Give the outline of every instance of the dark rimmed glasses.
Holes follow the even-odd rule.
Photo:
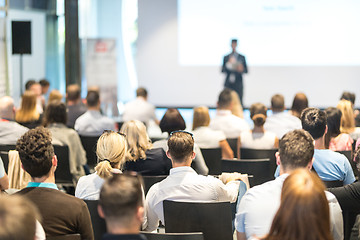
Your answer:
[[[103,133],[117,133],[122,136],[126,138],[127,137],[126,134],[123,133],[119,131],[116,132],[112,130],[104,130]]]

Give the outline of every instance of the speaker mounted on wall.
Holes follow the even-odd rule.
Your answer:
[[[31,54],[31,22],[29,21],[12,21],[12,53],[15,54]]]

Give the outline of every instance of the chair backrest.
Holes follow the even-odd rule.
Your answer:
[[[8,153],[10,150],[15,150],[16,146],[14,145],[0,145],[0,156],[4,164],[5,171],[8,172],[8,166],[9,162]]]
[[[360,177],[360,172],[357,168],[356,164],[353,160],[353,156],[352,151],[336,151],[346,156],[352,168],[353,172],[355,176]]]
[[[146,238],[148,240],[202,240],[204,239],[203,234],[202,232],[190,233],[161,233],[145,232],[141,232]]]
[[[86,153],[87,160],[87,164],[92,170],[97,164],[96,147],[99,136],[80,136],[80,139],[82,143],[84,149]]]
[[[97,208],[98,208],[98,200],[84,200],[85,204],[86,203],[90,213],[92,223],[94,234],[94,239],[97,240],[101,240],[102,236],[106,233],[106,223],[104,219],[99,216]]]
[[[143,177],[144,187],[144,191],[145,197],[147,193],[153,184],[157,183],[163,180],[168,176],[166,175],[159,175],[157,176],[143,176],[142,179]]]
[[[176,233],[203,232],[204,236],[204,240],[233,240],[232,223],[232,218],[230,202],[210,202],[204,203],[182,202],[178,202],[166,200],[163,202],[165,225],[165,231],[168,233]]]
[[[18,152],[15,150],[10,150],[8,155],[9,159],[8,173],[9,185],[9,189],[24,189],[31,180],[31,176],[28,173],[23,170]]]
[[[241,148],[240,151],[240,155],[241,159],[262,159],[269,158],[270,160],[270,165],[269,170],[270,174],[272,177],[273,180],[275,178],[273,177],[277,167],[275,154],[279,150],[277,149],[257,149]]]
[[[268,158],[264,159],[247,159],[233,160],[229,160],[223,159],[222,162],[222,172],[237,172],[245,174],[253,175],[253,177],[249,179],[249,183],[251,187],[261,184],[268,181],[272,180],[273,178],[269,171],[270,164],[270,160],[271,159]]]
[[[233,152],[235,157],[237,157],[238,153],[238,138],[228,138],[226,139],[229,144],[229,145]]]
[[[221,165],[222,153],[221,148],[212,148],[204,149],[205,148],[201,149],[201,152],[204,158],[206,164],[209,170],[209,175],[217,175],[221,174]]]
[[[58,163],[57,168],[55,172],[55,180],[57,184],[73,184],[73,179],[72,175],[70,171],[69,154],[69,150],[68,146],[64,146],[54,145],[54,150],[56,157],[57,155]]]
[[[344,185],[343,182],[343,181],[338,180],[336,181],[323,181],[323,182],[327,188],[338,187],[342,187]]]
[[[81,235],[79,234],[68,234],[66,235],[62,235],[50,237],[45,238],[48,240],[81,240]]]

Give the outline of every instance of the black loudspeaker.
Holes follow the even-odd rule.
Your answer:
[[[12,21],[12,53],[15,54],[31,54],[31,22],[29,21]]]

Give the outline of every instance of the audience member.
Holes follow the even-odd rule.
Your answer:
[[[7,96],[5,96],[0,98],[0,144],[7,145],[5,144],[9,144],[13,145],[16,144],[17,139],[21,137],[24,133],[28,131],[28,128],[25,127],[15,122],[15,112],[14,101],[11,97]]]
[[[41,79],[39,82],[39,83],[41,86],[41,93],[43,96],[46,95],[49,89],[50,85],[49,81],[45,79]]]
[[[29,90],[25,91],[22,97],[21,104],[21,108],[16,112],[15,119],[17,122],[26,127],[31,129],[41,125],[42,117],[36,106],[37,97],[35,93]]]
[[[59,191],[55,183],[55,172],[58,162],[56,155],[54,155],[54,150],[51,141],[50,131],[42,127],[30,130],[19,139],[16,145],[16,149],[19,153],[23,169],[31,175],[31,181],[26,188],[17,193],[26,197],[37,206],[42,217],[42,223],[47,237],[76,233],[81,234],[81,239],[94,239],[90,215],[86,204],[81,200],[75,197]]]
[[[325,111],[327,118],[327,122],[328,130],[325,136],[325,147],[328,149],[335,151],[347,151],[352,150],[353,139],[351,138],[349,134],[340,132],[341,119],[342,115],[341,111],[339,109],[332,107],[328,107],[330,108],[325,109]]]
[[[141,121],[147,125],[148,125],[149,121],[152,120],[159,124],[159,122],[156,117],[155,112],[155,106],[151,104],[147,101],[148,97],[148,94],[146,89],[141,87],[136,90],[136,99],[125,104],[124,111],[122,118],[124,122],[132,120],[137,120]]]
[[[63,96],[60,92],[60,91],[55,89],[51,91],[49,95],[49,101],[48,101],[49,103],[53,101],[62,101]]]
[[[146,240],[146,238],[139,233],[139,230],[143,221],[144,210],[141,186],[141,181],[139,177],[132,176],[124,174],[113,174],[115,175],[106,181],[101,189],[98,211],[101,217],[105,218],[108,233],[103,236],[103,240]]]
[[[285,110],[284,97],[279,94],[275,94],[271,99],[271,109],[273,114],[267,118],[266,122],[264,126],[265,130],[267,130],[275,133],[279,139],[286,133],[293,130],[297,129],[301,129],[301,123],[300,119],[287,112],[283,111]]]
[[[25,90],[30,90],[30,88],[34,83],[35,85],[36,81],[32,79],[28,80],[25,84]]]
[[[355,94],[347,91],[345,91],[342,93],[342,97],[341,95],[340,100],[346,100],[351,102],[353,107],[355,105],[355,101],[356,97]]]
[[[311,239],[315,240],[333,240],[330,229],[330,215],[325,192],[325,187],[321,180],[315,174],[303,169],[297,169],[284,181],[281,194],[281,201],[279,209],[276,214],[272,223],[269,234],[263,239],[266,240],[295,240],[307,240]]]
[[[31,84],[29,88],[29,90],[36,94],[36,107],[39,113],[42,114],[45,107],[45,99],[42,95],[42,90],[41,86],[38,82],[34,82],[36,83]]]
[[[220,94],[218,99],[217,108],[217,112],[215,118],[212,119],[210,123],[210,128],[223,131],[227,138],[237,138],[240,136],[241,132],[249,130],[249,127],[245,120],[232,114],[231,111],[233,105],[231,91],[230,89],[224,89]]]
[[[282,186],[285,179],[295,170],[301,168],[311,170],[314,151],[313,139],[309,133],[303,130],[295,130],[285,134],[279,142],[279,152],[275,154],[277,163],[280,167],[280,176],[276,179],[254,187],[248,190],[241,200],[240,204],[237,210],[235,225],[237,232],[237,240],[248,239],[253,236],[261,237],[269,232],[273,218],[280,205],[280,199]],[[325,192],[329,203],[331,218],[331,230],[335,240],[343,239],[343,225],[341,209],[335,197],[331,193]]]
[[[3,162],[0,156],[0,191],[1,191],[5,190],[9,188],[9,182],[8,175],[6,173]]]
[[[67,103],[68,120],[66,125],[71,128],[74,128],[75,122],[78,117],[85,113],[87,109],[85,105],[81,102],[81,90],[79,85],[75,84],[72,84],[67,87],[66,97]]]
[[[169,108],[165,113],[160,122],[159,126],[162,132],[166,132],[169,136],[171,132],[181,130],[185,130],[186,126],[185,122],[179,111],[177,109]],[[195,142],[194,146],[195,158],[193,161],[193,167],[194,169],[198,174],[207,175],[209,170],[208,169],[205,163],[203,156],[199,147]],[[165,152],[168,150],[167,141],[166,139],[162,139],[164,140],[160,140],[153,143],[153,147],[156,148],[162,148]]]
[[[349,134],[352,138],[356,140],[356,139],[360,138],[360,127],[355,127],[355,119],[352,104],[350,101],[346,100],[342,99],[344,100],[340,100],[337,106],[337,108],[341,110],[342,114],[340,132]]]
[[[194,147],[194,140],[191,133],[181,131],[183,132],[175,132],[170,135],[168,142],[168,147],[167,156],[171,159],[173,168],[170,171],[170,175],[162,181],[153,185],[150,189],[146,197],[146,203],[145,207],[147,220],[148,224],[145,231],[154,231],[158,226],[159,220],[166,225],[163,212],[163,201],[166,200],[196,202],[226,201],[235,202],[238,196],[239,182],[234,180],[238,178],[240,174],[233,174],[227,178],[227,185],[223,184],[220,180],[211,176],[203,176],[199,175],[190,167],[191,163],[195,156],[193,149]]]
[[[44,126],[48,128],[52,134],[53,144],[66,145],[69,149],[69,157],[70,171],[73,177],[74,184],[78,181],[81,176],[85,175],[84,168],[83,166],[87,163],[86,153],[84,149],[79,136],[76,131],[66,126],[67,118],[66,108],[65,104],[59,101],[53,101],[48,104],[45,112],[44,121]]]
[[[233,90],[229,90],[231,91],[232,105],[231,113],[236,116],[242,118],[244,118],[243,114],[243,110],[242,103],[241,104],[239,96],[237,92]]]
[[[168,175],[171,168],[171,161],[167,158],[165,153],[162,148],[154,148],[147,134],[145,125],[141,122],[137,120],[131,120],[123,124],[120,131],[126,135],[128,150],[126,154],[126,161],[124,165],[124,170],[129,171],[134,171],[139,173],[142,175]]]
[[[99,92],[95,91],[89,91],[86,98],[88,110],[75,121],[75,129],[80,135],[85,136],[100,136],[104,130],[111,130],[116,131],[115,123],[113,120],[101,114],[100,109],[100,99]]]
[[[292,106],[290,111],[292,115],[300,119],[301,114],[304,109],[308,108],[308,100],[305,94],[303,93],[297,93],[294,98],[293,101]]]

